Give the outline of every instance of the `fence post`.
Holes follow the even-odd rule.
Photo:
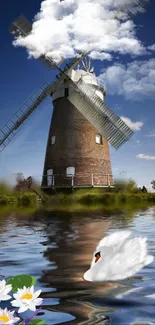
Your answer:
[[[92,187],[94,186],[94,181],[93,174],[91,175]]]
[[[109,188],[110,186],[109,174],[107,176],[107,181]]]
[[[52,177],[52,187],[54,187],[55,183],[54,174]]]
[[[73,188],[74,184],[74,175],[72,175],[72,183],[71,185]]]

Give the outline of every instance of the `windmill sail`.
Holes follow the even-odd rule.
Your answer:
[[[102,136],[106,137],[112,146],[117,149],[124,143],[132,136],[133,132],[123,121],[110,110],[96,94],[94,90],[87,84],[81,79],[76,83],[76,88],[74,82],[73,85],[74,91],[70,93],[68,99],[94,126],[101,134]]]
[[[52,88],[54,83],[49,84],[47,83],[43,85],[35,92],[33,94],[20,108],[11,118],[2,128],[0,131],[0,151],[2,151],[5,147],[12,139],[16,134],[20,128],[20,127],[26,120],[37,107],[48,95],[50,95]]]
[[[19,37],[20,35],[24,37],[25,37],[31,33],[32,29],[32,24],[22,15],[15,21],[14,21],[10,27],[10,31],[15,37]],[[39,58],[39,60],[45,64],[47,68],[55,68],[55,66],[50,59],[45,56],[46,55],[41,55]],[[62,63],[64,60],[64,58],[62,58],[59,62],[58,64]]]
[[[124,132],[124,134],[127,138],[128,136],[130,137],[133,133],[133,131],[127,126],[125,122],[114,113],[111,109],[107,107],[100,97],[96,95],[95,89],[94,89],[87,84],[81,79],[79,82],[78,87],[88,96],[98,109],[100,109],[106,116],[110,118],[111,122],[115,124],[115,126],[119,128],[122,133]]]
[[[32,25],[22,14],[17,20],[13,22],[9,29],[12,34],[16,37],[21,36],[19,35],[23,36],[27,36],[31,31],[32,29]]]
[[[16,134],[20,128],[20,127],[26,120],[31,114],[46,97],[50,95],[54,92],[57,85],[60,81],[60,77],[62,78],[64,74],[70,81],[70,79],[67,73],[78,63],[85,54],[83,53],[78,56],[78,57],[74,59],[62,70],[61,68],[57,67],[60,72],[55,82],[43,84],[37,91],[33,93],[33,94],[21,107],[11,118],[0,130],[0,150],[1,152],[12,139]],[[47,57],[48,61],[52,63],[53,61],[49,58]]]

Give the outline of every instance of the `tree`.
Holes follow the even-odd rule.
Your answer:
[[[155,190],[155,180],[152,180],[151,184],[153,189]]]
[[[138,193],[141,189],[140,190],[137,186],[137,183],[132,179],[131,178],[128,180],[119,179],[115,180],[115,192],[117,193],[121,192],[119,193]]]
[[[146,187],[144,186],[143,186],[141,191],[144,193],[147,193],[148,192]]]
[[[22,173],[17,173],[15,178],[16,182],[15,189],[14,187],[15,191],[24,191],[26,188],[26,184],[24,176]]]
[[[127,183],[127,192],[131,193],[135,193],[140,191],[139,190],[137,186],[137,184],[134,180],[130,178]]]

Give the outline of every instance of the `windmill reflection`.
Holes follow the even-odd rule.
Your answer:
[[[54,293],[47,292],[43,294],[43,298],[51,298],[56,297],[61,299],[60,305],[54,306],[46,306],[47,310],[52,310],[61,311],[70,313],[77,318],[71,323],[78,323],[83,320],[86,325],[87,319],[96,319],[96,315],[102,314],[102,322],[104,310],[99,308],[94,308],[91,302],[93,296],[105,296],[110,289],[115,287],[115,285],[111,283],[103,284],[90,283],[83,280],[83,274],[88,269],[91,262],[94,251],[99,240],[107,234],[107,231],[111,223],[104,220],[96,221],[85,219],[81,221],[73,218],[70,222],[66,221],[53,221],[46,225],[46,231],[48,238],[47,248],[44,254],[51,264],[55,263],[55,267],[45,271],[40,281],[46,283],[48,287],[56,288],[58,290]]]

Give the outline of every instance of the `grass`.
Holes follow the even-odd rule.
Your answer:
[[[114,188],[103,188],[81,189],[74,189],[74,193],[70,192],[71,193],[60,192],[56,194],[49,195],[42,193],[43,202],[38,201],[37,195],[30,190],[26,192],[20,192],[14,191],[8,187],[4,184],[0,184],[0,211],[2,206],[7,209],[8,205],[11,209],[20,208],[24,209],[29,207],[36,208],[41,207],[39,208],[61,211],[76,211],[85,210],[89,211],[102,209],[112,211],[120,210],[124,208],[132,210],[133,205],[138,208],[145,206],[155,205],[155,193],[151,193],[143,192],[137,188],[136,183],[131,180],[127,183],[121,181],[117,182]]]
[[[0,195],[0,206],[9,205],[7,204],[12,204],[16,205],[21,206],[33,205],[36,204],[36,195],[32,193],[22,193],[18,192],[20,193],[1,194]]]

